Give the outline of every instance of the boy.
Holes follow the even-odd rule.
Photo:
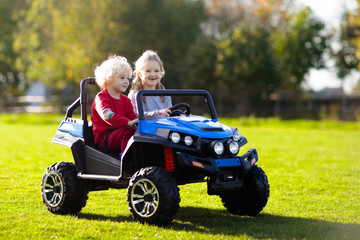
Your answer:
[[[93,102],[91,119],[93,126],[95,141],[99,148],[106,151],[121,152],[125,150],[128,141],[135,132],[133,125],[139,121],[137,120],[130,99],[123,95],[129,85],[129,78],[132,74],[132,70],[126,58],[114,55],[110,57],[99,66],[97,66],[94,72],[97,84],[103,89],[97,94]]]

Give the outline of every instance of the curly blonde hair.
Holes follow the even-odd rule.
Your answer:
[[[144,87],[142,81],[139,76],[139,72],[143,69],[147,62],[152,61],[156,61],[158,62],[160,66],[160,70],[162,77],[165,75],[165,71],[163,65],[163,63],[160,58],[156,52],[151,50],[146,50],[141,56],[135,63],[135,69],[133,73],[135,77],[132,83],[132,88],[130,89],[135,89],[133,90],[138,91],[144,89]],[[156,84],[156,89],[165,89],[165,88],[160,82]],[[165,96],[161,96],[161,102],[165,102]],[[143,98],[143,102],[146,102],[146,98],[144,96]]]
[[[113,55],[96,67],[94,71],[95,76],[97,84],[103,89],[106,89],[108,85],[112,80],[113,77],[117,74],[123,74],[129,77],[132,75],[132,69],[126,58],[121,56],[115,55]]]

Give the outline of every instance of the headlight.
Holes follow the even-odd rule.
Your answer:
[[[215,141],[217,142],[213,142],[212,147],[213,150],[216,155],[220,156],[224,151],[224,146],[222,142],[221,142]]]
[[[181,138],[179,133],[175,132],[173,132],[170,134],[170,138],[173,143],[179,143]]]
[[[189,146],[192,145],[193,141],[193,140],[191,136],[185,136],[184,141],[185,145]]]
[[[229,153],[233,155],[237,155],[239,151],[239,144],[235,141],[231,140],[227,143],[229,144],[227,145]]]
[[[233,134],[233,138],[235,141],[239,141],[241,137],[241,136],[240,132],[236,129]]]

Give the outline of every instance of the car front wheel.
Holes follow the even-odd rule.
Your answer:
[[[220,195],[222,202],[225,208],[231,213],[237,215],[242,215],[255,216],[264,208],[267,203],[270,194],[269,187],[270,189],[269,183],[267,177],[262,169],[256,165],[254,165],[245,176],[244,183],[243,187],[238,191],[224,193]]]
[[[164,169],[156,167],[148,167],[139,170],[132,176],[127,191],[127,199],[129,206],[129,208],[134,218],[140,222],[162,226],[170,223],[174,218],[179,208],[180,197],[178,188],[174,179]]]

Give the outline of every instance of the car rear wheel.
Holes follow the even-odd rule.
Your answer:
[[[129,206],[129,208],[134,218],[140,222],[162,226],[170,223],[174,218],[179,208],[180,197],[178,188],[174,179],[164,169],[156,167],[148,167],[139,170],[132,176],[127,191],[127,199]]]
[[[77,179],[77,173],[76,168],[74,164],[69,162],[60,162],[54,164],[47,168],[46,172],[43,176],[41,186],[41,193],[43,202],[49,211],[55,214],[71,214],[71,215],[79,213],[86,204],[88,197],[88,192],[87,187],[84,180]]]
[[[245,176],[244,183],[243,187],[238,191],[226,193],[220,195],[223,204],[226,209],[231,213],[237,215],[243,215],[254,216],[258,214],[266,205],[270,194],[269,187],[270,189],[269,183],[267,177],[262,169],[256,165],[254,165]]]

